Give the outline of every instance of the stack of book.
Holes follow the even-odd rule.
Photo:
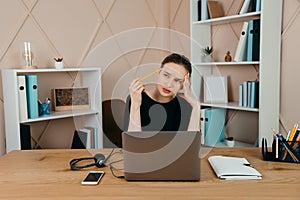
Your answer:
[[[244,81],[243,83],[239,85],[239,106],[246,107],[254,108],[258,108],[259,106],[259,81]]]

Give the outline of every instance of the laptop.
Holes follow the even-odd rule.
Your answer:
[[[122,135],[123,146],[124,164],[124,176],[126,180],[131,181],[200,181],[200,132],[196,131],[161,131],[159,132],[123,132]]]

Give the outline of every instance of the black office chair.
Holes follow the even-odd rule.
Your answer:
[[[121,134],[123,130],[123,126],[124,122],[123,121],[125,109],[125,103],[123,100],[119,99],[110,99],[102,102],[103,125],[103,146],[104,148],[108,148],[117,147],[122,148],[122,139]]]

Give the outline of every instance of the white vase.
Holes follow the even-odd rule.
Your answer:
[[[62,62],[55,62],[54,66],[55,66],[56,69],[60,69],[64,68],[64,63]]]
[[[205,63],[208,62],[212,62],[212,58],[211,55],[209,55],[203,54],[205,55],[201,55],[201,62]]]

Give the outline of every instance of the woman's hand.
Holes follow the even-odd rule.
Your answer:
[[[129,87],[129,91],[131,99],[131,106],[134,106],[139,107],[141,104],[142,99],[141,94],[144,89],[145,89],[143,84],[139,81],[139,78],[135,79],[131,82],[131,83]]]
[[[184,92],[182,97],[193,107],[196,106],[198,107],[199,105],[199,103],[193,94],[191,90],[191,86],[189,74],[187,74],[184,79],[183,86],[183,92]]]

